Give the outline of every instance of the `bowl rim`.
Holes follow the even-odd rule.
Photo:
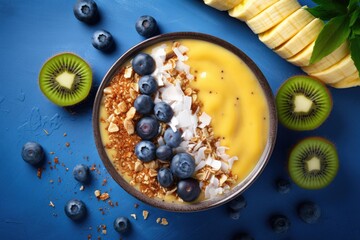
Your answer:
[[[243,52],[238,48],[226,41],[217,37],[208,34],[197,32],[173,32],[158,35],[154,37],[145,40],[135,45],[118,58],[105,74],[97,91],[93,105],[92,124],[96,147],[99,155],[103,163],[113,179],[128,193],[142,202],[161,209],[174,212],[193,212],[205,210],[219,206],[242,194],[259,176],[267,164],[269,160],[275,145],[277,132],[277,115],[274,96],[271,87],[263,74],[256,64]],[[230,51],[243,60],[254,74],[260,84],[266,98],[269,111],[269,134],[267,142],[262,154],[258,162],[245,179],[235,186],[229,192],[224,194],[220,197],[215,198],[193,203],[173,203],[149,197],[139,191],[128,183],[116,170],[106,152],[102,142],[100,130],[100,118],[99,120],[100,107],[104,89],[118,72],[121,66],[130,60],[136,54],[145,49],[159,43],[169,41],[178,40],[181,39],[188,39],[201,40],[218,45]]]

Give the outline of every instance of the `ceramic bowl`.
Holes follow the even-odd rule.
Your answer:
[[[201,33],[187,32],[176,32],[174,33],[162,34],[146,40],[136,45],[125,53],[113,64],[104,77],[98,89],[93,108],[93,127],[96,146],[99,154],[107,170],[115,181],[127,192],[138,199],[152,206],[169,211],[184,212],[190,212],[204,210],[218,206],[227,202],[244,192],[256,179],[264,169],[268,162],[275,143],[277,131],[277,117],[273,93],[267,81],[262,73],[255,63],[245,54],[240,50],[231,44],[223,40],[213,36]],[[131,59],[138,53],[145,49],[161,42],[177,40],[179,39],[193,39],[207,41],[220,46],[232,52],[244,61],[253,72],[257,78],[265,95],[267,101],[270,117],[269,132],[266,146],[260,158],[255,166],[248,175],[228,192],[220,196],[213,199],[205,200],[193,203],[181,204],[162,201],[154,198],[150,198],[132,186],[117,172],[105,150],[104,145],[102,141],[100,127],[100,107],[103,96],[103,91],[110,83],[121,67]]]

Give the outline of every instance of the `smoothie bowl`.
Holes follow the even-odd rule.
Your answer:
[[[119,58],[106,74],[98,90],[94,104],[93,121],[95,140],[99,154],[106,168],[118,184],[129,193],[145,203],[165,210],[185,212],[203,210],[223,204],[240,194],[253,183],[267,164],[275,143],[277,128],[276,112],[272,92],[264,76],[252,60],[234,46],[218,38],[205,34],[186,32],[159,35],[138,44]]]

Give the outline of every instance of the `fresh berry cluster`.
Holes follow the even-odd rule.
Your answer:
[[[74,6],[73,11],[75,16],[78,20],[90,25],[94,25],[100,21],[100,15],[97,4],[94,0],[78,0]],[[160,32],[156,21],[153,17],[146,15],[139,17],[135,24],[135,28],[139,35],[148,38],[156,35]],[[110,52],[114,50],[115,46],[115,42],[113,37],[111,33],[103,29],[94,32],[92,38],[92,45],[98,50],[106,52]]]
[[[174,115],[174,111],[168,103],[162,101],[154,103],[152,96],[158,91],[158,85],[156,79],[151,75],[154,71],[156,67],[155,60],[149,55],[145,53],[139,53],[132,59],[132,67],[135,72],[141,76],[138,83],[139,87],[140,95],[135,99],[134,104],[136,111],[143,115],[136,124],[136,133],[142,139],[135,147],[135,154],[140,161],[149,162],[158,159],[165,162],[170,162],[170,168],[163,167],[158,170],[157,180],[162,187],[167,188],[172,187],[177,181],[177,194],[183,201],[190,202],[196,200],[200,194],[201,190],[198,181],[192,177],[195,171],[195,159],[188,153],[180,153],[174,154],[174,148],[178,148],[182,140],[180,128],[175,130],[169,127],[164,132],[163,137],[165,145],[156,146],[154,142],[161,132],[161,123],[169,123]]]

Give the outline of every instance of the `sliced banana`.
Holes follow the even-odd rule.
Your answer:
[[[280,0],[264,10],[254,17],[246,21],[247,25],[251,28],[253,32],[257,34],[262,33],[266,31],[275,26],[282,21],[292,13],[294,12],[301,7],[297,0]]]
[[[230,16],[238,19],[244,21],[251,19],[270,6],[279,1],[280,0],[243,0],[243,1],[233,8],[228,11],[228,12]]]
[[[277,54],[286,59],[291,58],[302,50],[317,38],[318,35],[322,29],[325,23],[321,20],[316,18],[307,25],[302,29],[294,36],[292,38],[282,45],[274,50]]]
[[[281,22],[277,25],[269,30],[263,33],[259,34],[259,39],[270,48],[273,49],[279,46],[284,43],[292,37],[313,20],[316,18],[311,14],[304,7],[297,10],[286,18]]]
[[[331,87],[340,88],[348,88],[353,87],[360,86],[360,80],[359,73],[357,70],[356,72],[349,76],[350,77],[345,78],[338,82],[329,85],[333,86]]]
[[[204,3],[207,5],[217,9],[221,11],[225,11],[233,8],[242,2],[244,0],[204,0]]]
[[[329,84],[337,82],[344,78],[348,77],[357,71],[357,70],[353,61],[350,54],[348,54],[345,58],[341,59],[338,63],[336,63],[330,67],[322,71],[310,74],[309,75],[317,78],[324,82]]]
[[[314,41],[311,43],[306,47],[298,53],[292,57],[287,59],[287,61],[297,66],[301,66],[300,67],[304,66],[308,66],[310,61],[315,43],[315,41]]]
[[[334,51],[327,56],[322,59],[318,62],[302,68],[305,73],[311,74],[313,73],[322,71],[328,68],[338,62],[342,59],[347,55],[349,54],[349,51],[348,42],[346,41],[339,47]]]

